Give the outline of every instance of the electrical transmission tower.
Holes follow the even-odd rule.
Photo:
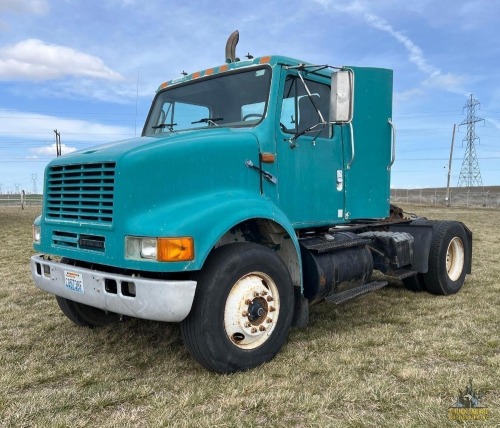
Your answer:
[[[33,174],[32,175],[33,187],[33,191],[32,189],[33,194],[37,194],[37,183],[36,185],[37,178],[37,174],[35,173]]]
[[[467,134],[463,141],[466,145],[466,149],[462,165],[458,182],[458,187],[465,187],[469,188],[475,186],[482,187],[482,180],[479,165],[476,154],[475,145],[476,140],[479,140],[475,133],[475,123],[485,120],[475,115],[475,108],[480,104],[478,100],[474,99],[473,95],[471,94],[469,99],[463,108],[467,108],[467,118],[458,126],[467,125]]]

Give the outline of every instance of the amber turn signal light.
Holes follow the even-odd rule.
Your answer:
[[[181,237],[179,238],[159,238],[157,248],[158,253],[157,258],[158,261],[172,262],[181,261],[190,261],[194,259],[194,242],[192,237]]]

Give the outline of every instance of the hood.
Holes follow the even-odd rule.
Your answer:
[[[187,144],[195,142],[201,139],[205,140],[214,141],[221,139],[233,138],[242,139],[242,134],[251,135],[254,140],[253,132],[248,129],[220,128],[209,129],[205,128],[203,129],[191,130],[164,134],[160,137],[139,137],[117,141],[97,146],[84,149],[70,153],[55,159],[50,162],[49,166],[79,163],[118,161],[123,157],[133,156],[136,154],[151,150],[162,150],[169,146],[174,146]]]

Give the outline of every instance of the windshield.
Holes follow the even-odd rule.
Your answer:
[[[157,136],[167,133],[189,129],[209,127],[231,127],[254,126],[261,121],[264,116],[267,105],[271,73],[268,67],[227,74],[218,75],[210,79],[193,81],[188,84],[167,89],[158,94],[153,105],[144,129],[143,136]]]

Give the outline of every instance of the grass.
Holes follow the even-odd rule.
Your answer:
[[[339,306],[321,304],[312,309],[308,328],[292,330],[287,344],[273,361],[249,372],[232,375],[218,375],[206,372],[192,360],[182,344],[178,325],[132,320],[102,329],[91,330],[77,327],[64,317],[53,297],[33,287],[29,266],[31,247],[31,224],[40,207],[28,207],[23,212],[17,207],[0,207],[0,333],[0,427],[128,427],[209,427],[258,426],[281,427],[413,427],[500,426],[500,265],[499,261],[500,211],[481,209],[452,209],[404,206],[405,210],[418,212],[431,218],[463,220],[474,232],[473,274],[467,277],[463,290],[455,296],[440,297],[406,291],[398,281],[383,289]],[[447,408],[452,405],[459,389],[464,389],[470,377],[483,396],[482,401],[490,410],[489,421],[460,423],[447,420]]]

